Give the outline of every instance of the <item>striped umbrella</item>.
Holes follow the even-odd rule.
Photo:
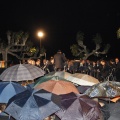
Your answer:
[[[29,80],[33,80],[44,75],[45,73],[42,69],[36,66],[29,64],[18,64],[13,66],[12,66],[3,71],[1,75],[0,76],[0,80],[5,81],[20,81]]]

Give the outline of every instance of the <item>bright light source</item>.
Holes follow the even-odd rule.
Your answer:
[[[41,37],[43,36],[43,32],[38,32],[38,36]]]

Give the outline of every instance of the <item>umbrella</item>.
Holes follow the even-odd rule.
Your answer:
[[[68,80],[79,85],[91,86],[95,84],[99,83],[99,80],[87,74],[86,74],[77,73],[73,74],[66,79]]]
[[[30,83],[32,84],[28,84],[25,86],[24,87],[29,90],[33,90],[34,84],[35,83]]]
[[[120,101],[116,102],[117,103],[103,101],[105,105],[101,108],[101,109],[104,114],[104,118],[107,118],[104,120],[120,120]]]
[[[48,76],[56,76],[66,79],[73,74],[63,71],[58,71],[56,72],[51,72],[45,75]]]
[[[34,82],[34,86],[38,86],[37,85],[47,81],[50,80],[56,80],[60,79],[66,81],[67,81],[67,80],[61,77],[57,76],[50,76],[44,75],[46,76],[43,76],[37,79],[35,83]]]
[[[110,81],[107,81],[94,85],[90,88],[85,91],[84,94],[89,95],[91,97],[104,97],[102,98],[106,97],[111,98],[118,96],[120,96],[120,82]]]
[[[92,86],[78,86],[76,87],[80,93],[84,93],[87,89],[91,87]]]
[[[0,82],[0,103],[8,103],[8,100],[15,95],[19,93],[24,91],[26,89],[18,83],[12,82],[2,82],[4,81]]]
[[[58,95],[62,94],[66,94],[72,92],[79,93],[79,91],[77,89],[71,82],[59,80],[50,80],[45,82],[44,82],[34,87],[36,89],[44,89],[48,91]]]
[[[3,72],[0,76],[0,80],[5,81],[17,81],[30,80],[34,80],[34,79],[44,75],[45,73],[42,69],[36,66],[29,64],[18,64],[13,66],[12,66],[8,68],[4,71]]]
[[[99,103],[91,99],[86,95],[71,93],[64,95],[60,95],[61,97],[61,101],[62,109],[56,112],[55,114],[62,120],[97,120],[102,116],[102,112],[101,112]]]
[[[18,120],[42,120],[52,114],[59,110],[60,110],[60,100],[61,100],[60,96],[53,94],[47,91],[41,89],[41,90],[36,91],[36,90],[31,91],[27,90],[21,93],[16,95],[10,99],[5,110],[5,112],[12,116],[14,118]]]
[[[11,117],[7,114],[3,112],[1,113],[0,114],[0,120],[15,120],[15,119]]]

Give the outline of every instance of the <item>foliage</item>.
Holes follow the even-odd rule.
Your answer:
[[[87,45],[84,44],[84,33],[80,32],[78,32],[76,36],[77,44],[72,44],[74,45],[70,46],[71,51],[73,56],[78,57],[83,59],[87,59],[89,57],[93,55],[98,56],[101,54],[107,54],[108,51],[110,47],[110,45],[108,44],[105,45],[103,49],[101,43],[102,45],[102,39],[101,35],[97,33],[94,37],[93,39],[94,45],[95,46],[93,50],[89,49]]]
[[[76,44],[72,44],[74,45],[70,46],[71,51],[73,55],[73,56],[77,57],[78,55],[78,47],[80,47]]]
[[[0,39],[0,54],[2,54],[2,59],[5,61],[6,65],[5,65],[7,68],[8,54],[14,56],[18,59],[20,60],[27,59],[31,58],[36,59],[41,57],[41,53],[44,53],[46,51],[45,48],[42,48],[40,52],[39,53],[39,49],[38,49],[34,46],[33,41],[32,43],[29,39],[28,41],[29,35],[27,32],[20,31],[18,32],[7,31],[7,41],[5,40]]]

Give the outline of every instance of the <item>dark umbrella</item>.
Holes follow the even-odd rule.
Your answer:
[[[29,64],[18,64],[13,66],[12,66],[8,68],[4,71],[2,73],[0,76],[0,80],[5,81],[17,81],[30,80],[34,80],[36,78],[43,76],[45,73],[42,69],[36,66]]]
[[[105,120],[120,120],[120,101],[116,102],[117,103],[110,102],[102,101],[105,105],[101,108],[103,109],[101,109],[104,115]]]
[[[14,82],[0,82],[0,103],[8,103],[8,100],[15,95],[21,92],[25,91],[25,88],[18,83]]]
[[[15,119],[11,117],[7,114],[3,112],[1,113],[0,114],[0,120],[15,120]]]
[[[59,105],[60,101],[60,97],[47,91],[40,89],[42,90],[34,91],[36,90],[32,91],[27,90],[19,94],[18,94],[10,99],[5,110],[5,112],[12,116],[13,117],[18,120],[42,120],[48,116],[54,113],[60,109],[60,103]]]
[[[25,86],[25,88],[29,90],[33,90],[34,88],[34,83],[32,83]]]
[[[85,94],[91,97],[102,97],[100,98],[105,97],[112,98],[118,96],[120,96],[120,82],[110,81],[107,81],[94,85],[85,91],[84,94]]]
[[[76,87],[80,93],[84,93],[87,89],[91,87],[92,86],[78,86]]]
[[[102,116],[102,112],[100,111],[100,107],[99,103],[91,99],[86,95],[82,95],[73,93],[71,93],[64,95],[59,95],[62,97],[61,100],[62,98],[61,103],[63,108],[59,111],[55,113],[61,120],[97,120]]]

